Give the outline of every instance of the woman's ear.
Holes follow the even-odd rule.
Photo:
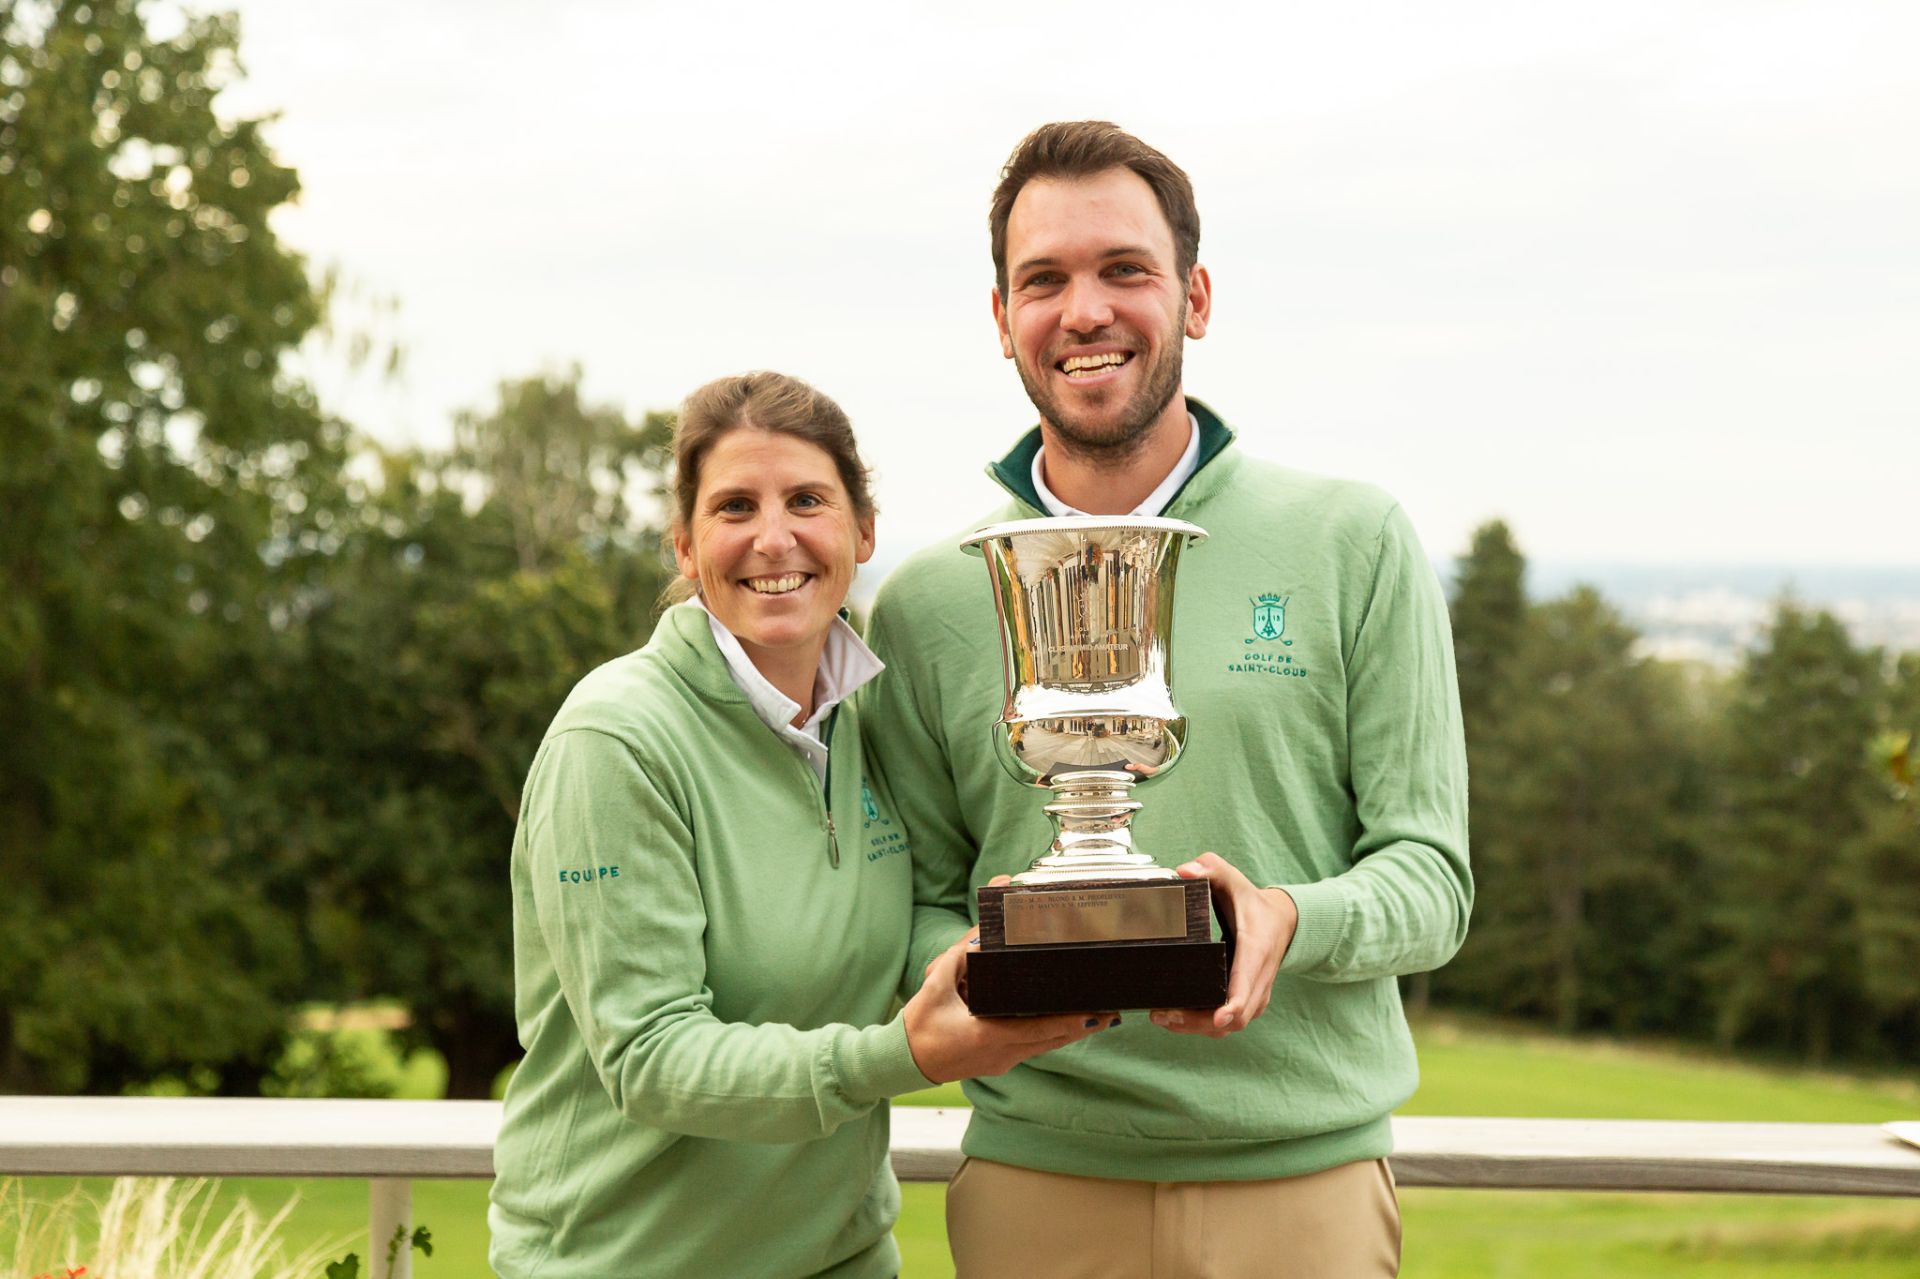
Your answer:
[[[676,522],[672,530],[671,538],[674,555],[681,576],[697,583],[698,579],[697,563],[694,557],[691,541],[684,527]]]

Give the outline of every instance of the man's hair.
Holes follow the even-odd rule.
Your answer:
[[[1197,260],[1201,225],[1188,175],[1164,154],[1108,121],[1051,122],[1034,130],[1019,143],[1005,165],[992,200],[989,220],[997,289],[1004,300],[1009,284],[1006,256],[1008,221],[1017,196],[1026,183],[1038,178],[1075,179],[1090,177],[1114,168],[1126,168],[1148,183],[1173,233],[1177,270],[1183,279]]]

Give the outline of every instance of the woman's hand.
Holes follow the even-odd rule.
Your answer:
[[[1267,1008],[1278,966],[1288,950],[1298,923],[1298,911],[1290,895],[1280,888],[1260,889],[1226,861],[1210,851],[1176,869],[1181,878],[1209,880],[1215,906],[1234,933],[1235,950],[1225,1003],[1213,1010],[1156,1009],[1150,1014],[1153,1023],[1176,1033],[1201,1034],[1216,1038],[1244,1029]]]
[[[1073,1043],[1121,1022],[1115,1014],[1081,1014],[985,1019],[973,1017],[961,997],[966,955],[977,943],[977,930],[931,961],[921,988],[903,1009],[910,1052],[919,1071],[934,1083],[1002,1074],[1028,1058]]]

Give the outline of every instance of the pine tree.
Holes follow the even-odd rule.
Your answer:
[[[1874,736],[1879,657],[1855,647],[1839,619],[1788,600],[1780,603],[1763,643],[1747,656],[1726,721],[1726,779],[1709,849],[1715,888],[1716,953],[1705,968],[1714,990],[1722,1041],[1758,1040],[1798,1049],[1817,1062],[1856,1039],[1864,1019],[1857,910],[1845,887],[1844,852],[1863,833],[1869,784],[1866,745]]]

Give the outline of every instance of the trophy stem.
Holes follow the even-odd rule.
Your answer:
[[[1173,871],[1158,866],[1150,855],[1134,849],[1130,828],[1131,817],[1142,805],[1129,794],[1140,777],[1134,773],[1116,770],[1088,770],[1057,775],[1047,782],[1055,797],[1044,809],[1055,820],[1057,835],[1048,853],[1037,860],[1027,871],[1013,877],[1013,883],[1024,885],[1089,880],[1148,880],[1177,878]]]

